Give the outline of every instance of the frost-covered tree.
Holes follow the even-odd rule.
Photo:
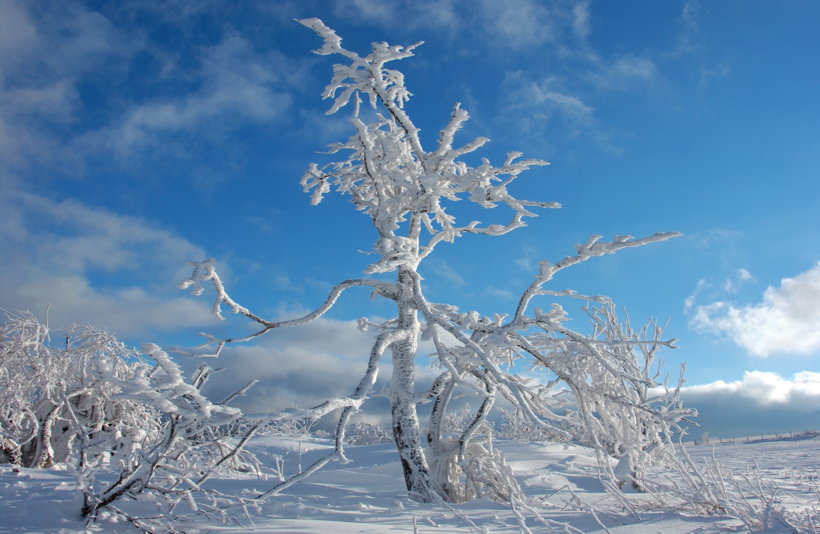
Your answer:
[[[525,217],[535,217],[534,208],[559,208],[559,204],[518,199],[507,188],[524,171],[547,163],[512,151],[499,166],[484,158],[474,167],[462,159],[489,142],[483,136],[460,146],[453,143],[469,114],[457,103],[431,151],[425,149],[405,106],[410,96],[402,73],[387,67],[390,62],[411,57],[419,43],[407,47],[375,43],[366,57],[344,48],[338,35],[316,18],[299,21],[323,38],[317,54],[340,56],[345,62],[333,66],[333,77],[322,96],[333,101],[329,114],[351,107],[353,134],[347,141],[332,145],[329,152],[338,158],[323,165],[311,164],[300,182],[316,205],[331,191],[348,196],[356,209],[368,217],[377,236],[371,253],[378,259],[366,269],[366,274],[395,273],[392,282],[374,278],[349,279],[336,285],[322,305],[303,317],[282,321],[269,321],[238,303],[226,291],[211,259],[196,264],[192,277],[180,285],[201,294],[203,281],[213,285],[216,295],[213,309],[218,316],[223,304],[258,324],[255,334],[226,340],[209,336],[206,345],[215,345],[217,353],[227,343],[248,341],[278,328],[309,323],[325,314],[348,288],[365,287],[396,305],[395,317],[379,324],[363,318],[359,326],[377,331],[361,380],[349,396],[330,399],[314,408],[294,411],[289,417],[319,418],[337,412],[336,450],[299,476],[306,476],[331,460],[344,460],[347,425],[373,389],[385,354],[393,361],[389,390],[393,433],[410,496],[422,501],[461,501],[477,497],[509,498],[519,492],[514,479],[490,440],[479,431],[500,397],[522,418],[553,436],[569,439],[572,420],[580,423],[579,434],[598,449],[604,463],[606,454],[630,458],[670,439],[671,429],[686,414],[671,391],[658,391],[651,359],[640,360],[640,354],[653,354],[660,347],[673,345],[651,331],[620,328],[608,299],[545,289],[558,272],[594,257],[668,239],[677,234],[661,233],[639,239],[620,235],[607,242],[594,235],[557,263],[542,262],[534,281],[522,291],[516,310],[487,317],[449,305],[427,301],[418,267],[438,246],[469,234],[500,236],[525,226]],[[593,333],[583,334],[567,327],[568,314],[557,301],[535,308],[535,299],[573,297],[595,305]],[[504,206],[511,214],[504,223],[458,222],[448,207],[461,199],[487,209]],[[444,424],[452,398],[464,390],[478,397],[478,406],[460,431],[448,434]],[[415,378],[420,339],[431,340],[440,373],[428,389],[418,390]],[[542,381],[526,381],[515,373],[523,364],[542,372]],[[423,426],[416,408],[431,403],[430,416]],[[375,112],[362,114],[363,104]]]

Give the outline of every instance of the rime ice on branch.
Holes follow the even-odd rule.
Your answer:
[[[316,54],[341,56],[347,63],[333,66],[333,77],[322,96],[333,101],[329,115],[351,105],[353,134],[346,142],[331,145],[329,153],[339,158],[321,166],[311,163],[301,183],[315,205],[333,191],[349,196],[356,209],[368,215],[378,236],[372,251],[378,258],[365,273],[396,272],[395,283],[369,279],[347,280],[337,285],[319,308],[303,317],[287,321],[269,321],[241,306],[228,295],[210,259],[197,264],[192,278],[182,283],[201,293],[200,281],[212,282],[216,292],[214,312],[220,314],[221,303],[260,325],[256,333],[235,340],[209,337],[205,345],[215,345],[218,352],[226,343],[248,341],[276,328],[307,323],[323,315],[347,288],[363,285],[397,305],[396,317],[382,324],[360,323],[378,330],[364,374],[350,396],[333,399],[289,416],[318,418],[338,410],[336,450],[297,477],[264,494],[275,494],[328,462],[343,459],[347,425],[373,389],[385,352],[393,359],[390,393],[393,432],[410,495],[422,501],[462,501],[479,497],[509,500],[521,493],[507,465],[492,445],[491,438],[479,431],[500,395],[509,402],[519,416],[559,439],[581,438],[595,447],[615,490],[627,481],[640,486],[643,470],[668,445],[678,421],[692,413],[681,407],[677,388],[665,389],[656,381],[655,350],[673,343],[661,339],[662,330],[652,324],[633,332],[628,322],[620,323],[608,299],[543,288],[558,272],[593,257],[672,238],[675,233],[661,233],[639,239],[618,235],[609,243],[596,235],[576,247],[576,253],[555,263],[542,262],[539,274],[523,292],[514,313],[484,317],[476,312],[462,312],[453,305],[428,302],[424,295],[417,266],[443,241],[451,243],[466,233],[500,236],[525,225],[524,217],[535,217],[534,208],[559,208],[559,204],[516,199],[507,188],[525,170],[547,163],[512,151],[499,167],[484,159],[474,168],[460,159],[489,142],[483,136],[454,149],[454,137],[469,116],[457,103],[432,152],[424,151],[417,128],[403,107],[411,95],[400,72],[386,67],[390,62],[411,57],[419,43],[405,47],[374,42],[367,57],[343,48],[340,38],[318,19],[299,20],[324,40]],[[545,309],[529,307],[533,300],[546,296],[573,296],[586,301],[594,332],[584,335],[565,326],[569,314],[556,302]],[[459,222],[447,210],[449,203],[464,199],[487,209],[504,206],[512,212],[507,222],[485,225],[477,221]],[[451,400],[459,391],[471,391],[481,403],[463,429],[451,436],[441,428]],[[426,392],[415,389],[415,367],[420,336],[432,339],[440,373]],[[514,364],[520,360],[543,373],[543,383],[527,382],[514,373]],[[432,402],[431,414],[423,429],[416,406]],[[617,457],[627,467],[619,477],[609,466],[608,455]],[[362,103],[375,109],[375,120],[366,124],[360,113]]]

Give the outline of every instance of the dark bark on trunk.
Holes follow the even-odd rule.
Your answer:
[[[406,270],[399,270],[399,285],[400,295],[397,301],[399,320],[397,328],[404,334],[402,338],[391,345],[393,368],[391,402],[392,429],[403,468],[406,486],[412,498],[425,502],[432,502],[435,498],[435,493],[432,487],[428,463],[424,452],[415,398],[415,359],[420,326],[413,298],[413,273]]]

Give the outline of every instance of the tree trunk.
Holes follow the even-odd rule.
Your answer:
[[[391,398],[391,409],[393,433],[403,468],[406,486],[412,498],[425,502],[431,502],[436,498],[431,482],[429,468],[422,443],[421,434],[415,399],[415,359],[420,326],[412,296],[413,292],[412,273],[406,270],[399,270],[399,281],[401,295],[397,302],[399,319],[398,329],[406,335],[391,345],[393,368]]]

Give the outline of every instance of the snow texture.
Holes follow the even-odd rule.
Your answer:
[[[261,505],[260,510],[233,527],[202,517],[178,527],[187,532],[315,533],[320,532],[359,533],[433,533],[437,532],[470,533],[571,532],[632,534],[710,532],[730,532],[744,529],[741,522],[718,512],[710,516],[681,513],[674,502],[660,504],[639,493],[627,497],[640,511],[639,515],[626,514],[618,501],[603,491],[593,450],[565,444],[519,443],[507,441],[498,444],[507,457],[513,473],[531,497],[516,504],[516,508],[483,499],[464,504],[422,504],[407,498],[399,462],[390,444],[349,448],[350,463],[330,465],[303,483]],[[755,464],[759,470],[761,484],[768,488],[788,517],[804,517],[804,528],[797,532],[809,532],[809,517],[816,529],[820,524],[820,492],[816,486],[820,473],[820,437],[802,439],[730,443],[686,448],[696,461],[711,461],[713,454],[724,469],[742,473]],[[109,516],[87,530],[79,516],[81,500],[70,471],[62,469],[30,469],[1,465],[0,476],[0,533],[44,532],[134,532],[134,528]],[[286,472],[296,471],[300,454],[306,464],[333,447],[332,442],[302,437],[259,437],[251,439],[250,450],[270,466],[272,457],[283,457]],[[277,476],[267,469],[261,478],[240,473],[211,480],[218,492],[254,495]],[[768,529],[759,526],[758,531],[791,532],[772,512]],[[752,502],[760,502],[752,493],[747,494]]]

